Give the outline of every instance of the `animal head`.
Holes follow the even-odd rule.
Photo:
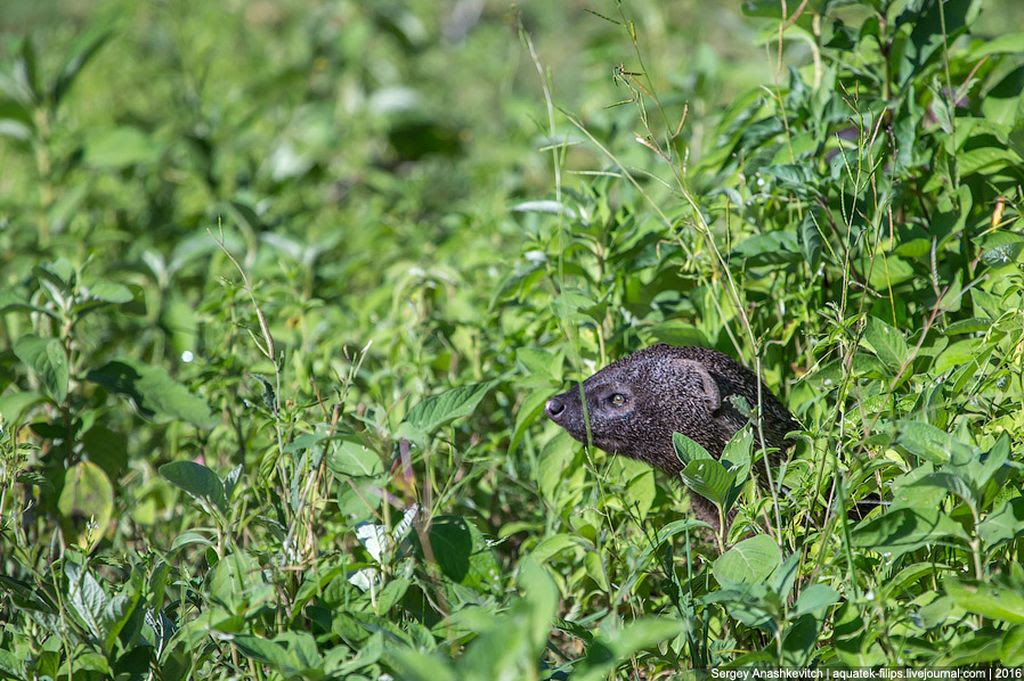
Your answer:
[[[547,416],[581,442],[588,442],[588,424],[591,442],[605,451],[643,460],[668,470],[678,467],[672,444],[672,432],[680,432],[697,441],[717,455],[728,436],[723,438],[722,426],[716,418],[722,405],[722,395],[718,384],[703,362],[678,353],[684,349],[663,345],[657,345],[637,352],[601,370],[581,383],[586,405],[585,412],[579,384],[548,400],[545,409]]]

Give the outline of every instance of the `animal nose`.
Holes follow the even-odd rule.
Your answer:
[[[557,422],[559,416],[563,414],[565,410],[565,405],[559,398],[554,398],[546,402],[545,411],[549,418]]]

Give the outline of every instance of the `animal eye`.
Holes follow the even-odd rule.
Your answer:
[[[626,398],[621,394],[616,393],[612,395],[608,398],[609,403],[617,407],[623,406],[626,402]]]

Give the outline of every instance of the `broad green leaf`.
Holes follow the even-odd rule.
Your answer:
[[[908,421],[901,424],[897,440],[898,444],[922,459],[931,463],[939,465],[947,463],[954,448],[961,452],[966,446],[958,443],[947,433],[930,424],[918,421]]]
[[[133,570],[129,579],[122,588],[119,594],[110,600],[103,613],[106,634],[104,640],[104,651],[108,654],[112,651],[119,635],[132,617],[141,599],[144,580],[142,573],[137,570]]]
[[[386,658],[399,674],[399,678],[411,681],[458,681],[459,677],[446,660],[439,655],[422,652],[409,648],[391,647],[386,654]]]
[[[820,620],[809,614],[806,614],[795,618],[786,628],[783,638],[781,649],[781,660],[784,665],[795,667],[802,667],[807,665],[818,638],[821,626]]]
[[[289,677],[296,675],[302,670],[294,656],[283,646],[273,641],[250,635],[237,635],[232,638],[232,642],[247,656],[265,663]]]
[[[599,589],[606,591],[609,589],[608,578],[600,554],[596,552],[588,552],[584,554],[584,566],[587,576],[595,582]]]
[[[887,292],[890,287],[896,286],[912,279],[914,275],[914,268],[905,260],[897,256],[877,256],[870,267],[868,280],[871,287],[879,291]]]
[[[636,513],[640,520],[644,519],[651,507],[656,495],[656,487],[654,470],[649,467],[632,477],[627,484],[623,497],[623,501],[631,511]]]
[[[28,678],[24,668],[24,663],[18,656],[11,652],[0,650],[0,673],[11,678]],[[36,671],[38,671],[38,664],[36,664]]]
[[[67,395],[69,380],[69,369],[65,352],[59,340],[55,338],[44,338],[34,335],[25,335],[16,340],[13,347],[15,355],[39,377],[48,395],[58,404],[64,403]]]
[[[489,381],[482,383],[455,388],[435,396],[427,397],[413,407],[405,418],[405,422],[428,435],[454,420],[471,415],[481,401],[498,381]]]
[[[684,434],[678,432],[673,434],[673,445],[677,456],[684,466],[692,462],[699,460],[709,460],[713,459],[709,452],[701,445]]]
[[[558,588],[546,569],[539,563],[529,557],[521,562],[516,581],[525,601],[529,606],[527,633],[535,651],[539,653],[547,642],[549,633],[558,608],[559,600]]]
[[[959,36],[977,13],[978,9],[973,0],[945,0],[940,8],[939,3],[922,3],[900,17],[900,22],[906,21],[911,22],[912,29],[909,40],[897,65],[896,72],[898,86],[903,87],[932,62],[939,59],[945,45],[950,44]]]
[[[329,455],[327,461],[328,468],[338,477],[370,477],[378,475],[384,472],[384,465],[380,457],[377,453],[358,442],[344,439]]]
[[[952,343],[939,355],[934,364],[933,369],[935,373],[943,373],[952,368],[956,368],[967,362],[976,360],[977,354],[977,348],[982,340],[975,338],[971,338]]]
[[[734,473],[736,482],[740,483],[747,479],[751,464],[751,453],[754,440],[754,436],[751,428],[745,427],[737,431],[725,446],[721,459],[722,464],[730,471]]]
[[[853,547],[873,550],[883,554],[891,554],[893,558],[928,545],[947,545],[953,540],[967,541],[967,537],[961,525],[957,523],[936,508],[899,508],[858,526],[851,534]]]
[[[863,336],[880,360],[893,371],[899,368],[909,355],[909,349],[903,335],[898,330],[876,317],[869,315]]]
[[[667,343],[673,345],[690,345],[707,346],[711,345],[704,333],[695,326],[676,320],[671,320],[655,325],[650,328],[649,332],[655,341]]]
[[[962,500],[973,504],[977,504],[976,493],[964,479],[948,471],[939,471],[923,477],[914,484],[916,486],[932,486],[944,489]]]
[[[67,585],[66,602],[70,604],[71,608],[95,638],[102,641],[106,637],[105,614],[110,602],[108,595],[86,566],[82,566],[71,560],[66,560],[64,566],[64,571],[67,578]]]
[[[378,509],[382,501],[383,491],[387,483],[384,475],[374,478],[348,478],[338,481],[336,502],[340,513],[352,525],[370,520]]]
[[[1024,624],[1024,593],[1017,589],[972,581],[963,581],[950,577],[942,581],[946,592],[958,606],[968,611],[988,618],[1015,624]]]
[[[74,536],[74,541],[85,550],[89,550],[96,545],[105,534],[113,513],[114,493],[113,487],[103,470],[97,464],[87,461],[82,461],[67,469],[64,479],[64,485],[57,504],[59,510],[64,519],[65,526]]]
[[[547,350],[527,347],[516,350],[516,357],[526,370],[526,383],[533,386],[549,388],[561,385],[563,381],[563,370],[564,356],[562,352],[552,352]]]
[[[548,387],[531,391],[522,401],[517,413],[514,427],[507,454],[512,456],[530,425],[534,423],[543,413],[545,405],[552,393]]]
[[[501,572],[495,556],[482,533],[475,525],[461,516],[437,516],[431,524],[429,530],[429,540],[434,558],[444,575],[453,582],[481,592],[490,592],[498,589],[500,585]]]
[[[179,461],[166,464],[160,467],[159,471],[161,476],[184,491],[198,501],[203,508],[211,510],[215,509],[224,514],[227,508],[227,501],[222,481],[214,472],[205,466],[191,461]]]
[[[115,169],[132,165],[153,163],[159,158],[161,150],[147,135],[134,127],[119,127],[111,129],[92,132],[86,140],[85,149],[85,162],[94,168]]]
[[[781,549],[771,537],[762,534],[740,542],[724,553],[713,563],[712,572],[721,585],[726,586],[745,584],[759,584],[764,582],[782,561]]]
[[[567,549],[578,547],[580,543],[579,539],[567,534],[556,534],[544,538],[538,542],[530,554],[531,559],[539,564],[543,564],[556,555]]]
[[[692,461],[684,469],[681,474],[684,484],[696,493],[727,511],[735,478],[735,473],[724,468],[720,462],[710,458]]]
[[[617,667],[642,650],[654,647],[662,642],[673,638],[683,632],[685,624],[681,621],[661,618],[648,617],[635,620],[612,635],[606,635],[591,642],[583,659],[572,675],[573,681],[600,681],[607,678]]]
[[[105,387],[109,391],[129,397],[143,415],[148,417],[159,416],[186,421],[200,427],[212,427],[217,421],[205,401],[189,392],[187,388],[174,380],[163,368],[146,365],[135,360],[125,359],[110,362],[88,373],[86,378]]]
[[[1024,32],[1013,32],[999,35],[978,42],[976,46],[972,47],[969,53],[971,60],[977,60],[989,55],[1003,53],[1024,53]]]
[[[100,29],[88,33],[78,41],[72,54],[63,67],[54,84],[51,96],[55,108],[60,104],[84,67],[106,43],[114,32],[108,29]]]
[[[92,298],[106,302],[118,304],[133,301],[133,296],[129,288],[119,283],[103,280],[89,287],[89,294]]]
[[[984,518],[978,526],[978,533],[988,549],[1003,542],[1012,540],[1024,532],[1024,497],[1016,497],[1005,501],[995,510]]]
[[[1001,645],[1000,654],[1000,662],[1007,667],[1020,667],[1024,666],[1024,625],[1017,625],[1006,632]]]
[[[213,569],[208,582],[209,601],[225,608],[231,615],[243,615],[247,612],[256,611],[274,596],[274,587],[266,582],[259,562],[250,554],[242,550],[237,550],[223,557]]]
[[[801,248],[795,233],[787,231],[774,231],[749,237],[737,246],[730,255],[731,259],[740,260],[747,266],[754,267],[772,265],[796,263],[803,259]]]
[[[1022,252],[1024,252],[1024,237],[1011,232],[996,232],[988,237],[983,243],[982,260],[991,267],[1001,267],[1012,264],[1018,261]]]
[[[811,614],[820,619],[825,608],[839,602],[840,594],[831,587],[821,584],[814,584],[805,588],[798,597],[791,616],[798,617],[807,614]]]
[[[185,531],[176,537],[168,550],[172,553],[185,546],[197,544],[209,547],[215,547],[215,542],[199,532],[193,531]]]
[[[23,392],[14,392],[0,396],[0,414],[6,422],[11,423],[19,422],[30,408],[39,403],[45,401],[45,396],[40,393],[33,391],[25,391]]]
[[[796,551],[783,560],[776,568],[768,580],[767,584],[772,591],[778,598],[780,602],[784,602],[788,599],[796,580],[799,568],[801,556],[801,551]]]

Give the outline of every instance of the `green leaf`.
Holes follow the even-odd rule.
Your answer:
[[[903,88],[914,77],[939,57],[945,44],[952,45],[954,40],[965,30],[967,25],[976,13],[973,0],[945,0],[941,5],[937,2],[921,3],[917,9],[909,10],[899,17],[898,24],[907,22],[913,27],[907,44],[897,69],[897,83]]]
[[[953,600],[955,604],[967,611],[992,619],[1008,622],[1012,624],[1024,624],[1024,594],[1018,589],[973,581],[961,581],[950,577],[943,580],[945,591]]]
[[[635,620],[620,631],[604,636],[591,642],[582,661],[570,677],[575,681],[599,681],[608,677],[617,667],[642,650],[653,647],[664,641],[676,637],[684,631],[684,625],[682,621],[660,618],[646,617]]]
[[[71,560],[66,560],[64,566],[64,570],[67,577],[67,601],[93,637],[100,640],[104,640],[106,635],[105,620],[105,612],[109,605],[110,599],[86,566],[82,566]]]
[[[141,599],[144,580],[140,571],[133,570],[129,579],[124,585],[118,595],[111,599],[103,613],[104,625],[106,635],[103,642],[105,651],[108,655],[113,649],[119,635],[131,619]]]
[[[69,368],[64,350],[59,340],[55,338],[44,338],[34,335],[21,336],[15,343],[13,348],[15,355],[39,377],[48,395],[58,404],[64,403],[67,395],[69,382]]]
[[[91,167],[105,169],[116,169],[139,164],[154,163],[159,157],[162,151],[144,132],[132,127],[119,127],[111,129],[94,132],[86,139],[84,160]]]
[[[745,584],[763,584],[781,562],[782,556],[780,548],[770,536],[761,534],[740,542],[724,553],[713,563],[712,570],[715,577],[722,586],[731,586]]]
[[[5,675],[11,678],[29,678],[25,671],[23,661],[16,655],[10,652],[4,650],[0,650],[0,675]],[[35,670],[38,672],[38,663]]]
[[[746,480],[751,464],[751,454],[754,438],[752,429],[747,426],[737,431],[726,445],[721,458],[721,462],[729,471],[734,473],[737,484]]]
[[[528,557],[521,562],[517,579],[517,584],[523,595],[523,600],[530,606],[527,627],[527,634],[537,652],[542,650],[548,639],[553,619],[557,612],[559,601],[559,593],[558,588],[546,569],[533,559]]]
[[[233,615],[243,615],[247,612],[257,610],[274,596],[274,587],[266,582],[259,562],[251,555],[243,550],[237,550],[223,557],[213,569],[208,582],[209,601],[224,608]]]
[[[731,259],[742,260],[746,266],[754,267],[777,264],[786,264],[798,262],[803,258],[802,251],[795,232],[783,231],[774,231],[753,236],[746,239],[735,248],[730,255]]]
[[[969,60],[975,61],[992,54],[1009,53],[1024,53],[1024,32],[1013,32],[991,37],[979,42],[976,46],[971,49],[969,53]]]
[[[181,384],[173,380],[165,370],[159,367],[146,365],[136,360],[123,359],[110,362],[99,368],[91,371],[86,376],[87,380],[100,384],[110,391],[131,398],[141,414],[147,417],[159,416],[186,421],[200,427],[212,427],[217,421],[206,402],[191,393]]]
[[[710,453],[701,445],[684,434],[676,432],[672,435],[673,442],[673,446],[677,456],[684,466],[692,462],[699,460],[709,460],[713,459]]]
[[[532,391],[523,399],[516,416],[515,424],[507,453],[509,455],[513,454],[526,433],[529,426],[537,420],[543,413],[545,405],[552,392],[549,388],[540,388]]]
[[[482,383],[455,388],[440,394],[426,398],[414,406],[405,418],[405,422],[428,435],[454,420],[471,415],[481,401],[498,381],[489,381]]]
[[[233,643],[247,656],[267,664],[288,676],[297,675],[301,670],[294,656],[283,646],[273,641],[250,635],[237,635],[232,638]]]
[[[372,477],[384,472],[384,465],[379,455],[359,442],[344,440],[331,452],[327,460],[327,466],[338,478],[351,477]]]
[[[165,464],[159,468],[159,472],[161,476],[200,502],[201,506],[208,510],[216,509],[222,513],[226,513],[227,503],[223,483],[215,473],[205,466],[191,461],[178,461]]]
[[[1024,666],[1024,625],[1017,625],[1007,631],[1003,639],[1000,652],[1000,660],[1002,664],[1008,667],[1020,667]]]
[[[678,320],[670,320],[652,326],[649,330],[651,337],[656,341],[674,345],[690,345],[707,346],[711,345],[704,333],[696,327]]]
[[[735,472],[727,471],[720,462],[710,458],[692,461],[684,469],[681,474],[684,484],[697,494],[709,500],[727,512],[735,478]]]
[[[386,657],[398,673],[400,678],[410,681],[458,681],[458,677],[448,662],[438,655],[422,652],[409,648],[401,648],[393,647],[387,652]]]
[[[923,477],[912,485],[915,486],[931,486],[938,487],[947,491],[970,504],[976,505],[978,501],[976,497],[976,493],[964,479],[948,471],[938,471]]]
[[[982,259],[989,267],[1002,267],[1017,262],[1024,249],[1024,237],[1011,232],[996,232],[988,237],[983,244]]]
[[[84,66],[89,62],[112,35],[113,31],[108,29],[91,32],[79,41],[74,52],[64,65],[54,84],[51,96],[55,107],[60,104]]]
[[[642,470],[632,477],[627,484],[622,497],[625,504],[631,511],[636,513],[640,520],[644,519],[651,507],[656,495],[656,487],[654,470],[648,466],[646,470]]]
[[[909,349],[905,340],[898,330],[876,317],[868,316],[864,337],[878,358],[892,370],[896,370],[905,362],[909,355]]]
[[[869,285],[877,291],[887,291],[889,287],[896,286],[913,278],[914,274],[913,267],[905,260],[896,256],[878,256],[869,268]]]
[[[563,381],[563,370],[564,356],[562,352],[554,353],[546,350],[526,347],[516,350],[516,359],[522,364],[526,371],[526,382],[532,386],[548,388],[561,385]]]
[[[129,288],[119,283],[103,280],[89,287],[88,292],[89,296],[94,299],[116,304],[131,302],[134,297]]]
[[[67,469],[64,479],[64,483],[57,506],[64,519],[65,525],[75,536],[75,541],[85,550],[91,549],[104,536],[113,513],[114,492],[113,487],[103,470],[97,464],[87,461],[82,461]]]
[[[893,558],[928,545],[947,544],[952,539],[967,540],[966,534],[961,526],[936,508],[900,508],[858,526],[851,534],[853,547],[871,549],[883,554],[891,554]]]
[[[933,367],[934,372],[939,374],[953,368],[957,368],[967,362],[975,361],[977,357],[977,349],[982,340],[977,338],[971,338],[951,343],[939,356],[936,360]]]
[[[978,527],[978,533],[987,548],[991,548],[1003,542],[1010,541],[1024,533],[1024,497],[1016,497],[1005,501],[994,511],[982,520]]]
[[[529,555],[532,560],[539,564],[543,564],[556,555],[567,549],[580,546],[580,539],[568,534],[556,534],[541,539],[535,546]]]
[[[46,399],[43,394],[33,391],[25,391],[23,392],[14,392],[0,396],[0,416],[9,423],[15,423],[19,422],[30,408]]]
[[[788,666],[799,667],[807,665],[818,638],[821,626],[820,620],[808,614],[795,618],[786,628],[781,647],[781,662]]]
[[[822,617],[824,609],[840,601],[840,594],[831,587],[820,584],[814,584],[805,588],[800,594],[795,604],[791,616],[795,618],[807,614],[813,614],[818,620]]]
[[[429,540],[434,558],[444,575],[453,582],[481,592],[489,592],[499,588],[501,575],[501,571],[494,554],[480,530],[472,523],[460,516],[437,516],[431,524],[429,530]]]
[[[916,421],[908,421],[901,424],[897,442],[908,451],[926,461],[939,465],[947,463],[954,449],[960,451],[964,448],[945,432],[927,423]]]

